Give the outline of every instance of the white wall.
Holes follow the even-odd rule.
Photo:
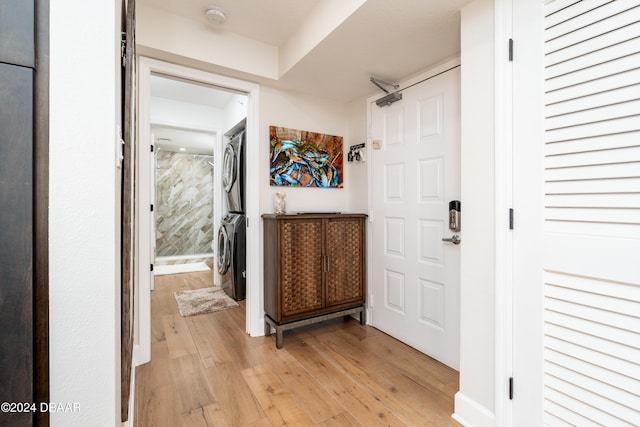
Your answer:
[[[353,143],[348,139],[348,128],[347,111],[344,104],[319,99],[262,86],[260,96],[260,139],[259,143],[260,175],[260,213],[270,213],[274,212],[273,201],[273,195],[278,191],[284,191],[286,195],[286,206],[288,212],[307,211],[346,211],[349,207],[349,189],[352,185],[348,176],[344,176],[344,188],[339,189],[315,188],[271,187],[269,170],[270,166],[269,157],[270,144],[269,139],[269,125],[277,126],[341,136],[344,136],[343,148]]]
[[[120,423],[120,359],[119,212],[119,182],[120,170],[116,168],[116,125],[119,120],[119,75],[120,1],[70,2],[66,0],[52,0],[50,4],[50,184],[49,238],[50,368],[50,402],[80,404],[79,412],[51,412],[51,426],[112,426]]]
[[[348,127],[347,110],[344,104],[319,99],[262,86],[260,92],[259,139],[253,146],[249,140],[247,150],[258,149],[259,169],[259,210],[261,214],[274,212],[273,196],[278,190],[286,193],[286,208],[287,212],[308,211],[349,211],[349,202],[350,190],[355,184],[351,182],[348,172],[349,167],[345,159],[344,187],[340,189],[316,188],[270,187],[270,152],[269,125],[277,126],[343,136],[343,153],[345,147],[352,144],[348,135]],[[259,243],[259,277],[263,276],[263,261],[262,256],[263,239],[262,222],[260,218]],[[254,307],[256,319],[264,319],[262,295],[258,299],[258,305]]]
[[[150,114],[151,123],[156,124],[169,125],[184,128],[189,128],[201,130],[219,130],[224,133],[234,126],[241,120],[247,117],[247,96],[243,94],[234,94],[223,108],[217,108],[209,106],[178,101],[160,97],[151,97]]]
[[[347,188],[348,192],[348,210],[352,212],[364,213],[368,213],[368,181],[367,174],[368,168],[367,147],[361,151],[365,158],[365,162],[346,162],[347,155],[349,146],[364,143],[368,144],[367,135],[367,102],[366,98],[350,102],[346,107],[348,116],[348,142],[345,143],[344,151],[345,161],[345,174],[349,184]]]
[[[188,128],[202,130],[208,130],[223,129],[224,117],[224,110],[207,106],[177,101],[159,97],[151,97],[151,106],[150,111],[151,119],[151,123],[155,124],[170,125],[182,128]]]
[[[224,107],[223,120],[223,126],[222,128],[225,133],[247,116],[248,106],[248,100],[247,95],[235,94]]]
[[[476,0],[463,9],[461,15],[461,94],[462,98],[461,123],[462,212],[465,230],[464,241],[461,247],[461,304],[460,391],[456,394],[455,418],[470,426],[489,426],[494,424],[495,349],[494,293],[495,275],[495,235],[494,126],[494,15],[493,0]]]

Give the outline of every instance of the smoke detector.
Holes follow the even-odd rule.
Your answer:
[[[221,8],[212,6],[208,8],[207,8],[205,12],[205,16],[206,18],[209,22],[218,23],[222,23],[224,22],[226,18],[226,14],[225,13]]]

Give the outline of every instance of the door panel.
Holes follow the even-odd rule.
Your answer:
[[[448,202],[460,198],[459,103],[459,69],[457,68],[401,91],[404,98],[388,107],[372,106],[371,139],[381,141],[381,150],[372,150],[372,170],[381,172],[372,174],[373,239],[371,291],[373,296],[372,321],[374,326],[441,361],[457,369],[459,360],[459,247],[441,240],[445,237],[450,237],[452,233],[448,228]]]
[[[3,0],[0,4],[0,62],[9,63],[26,67],[35,67],[35,4],[34,0]]]
[[[121,181],[121,352],[121,422],[127,421],[129,416],[131,381],[133,365],[134,330],[134,307],[135,303],[134,280],[134,202],[136,198],[134,178],[136,171],[134,170],[136,153],[135,132],[136,127],[135,114],[135,31],[135,0],[122,0],[122,7],[126,12],[126,18],[123,23],[126,40],[126,46],[122,72],[122,121],[123,155]]]
[[[0,106],[0,238],[3,242],[0,246],[0,324],[9,325],[0,335],[0,401],[13,402],[49,402],[49,353],[48,224],[48,168],[49,102],[48,0],[7,0],[0,3],[0,99],[5,101]],[[16,426],[29,425],[49,425],[49,412],[0,414],[0,424]]]
[[[12,101],[0,103],[0,242],[0,292],[0,324],[6,326],[0,336],[0,402],[34,402],[34,360],[33,335],[34,329],[33,290],[33,164],[33,71],[29,68],[0,63],[0,98]],[[7,417],[8,425],[31,425],[32,413],[13,413],[1,415]]]
[[[287,317],[303,312],[322,308],[324,304],[322,268],[322,240],[322,220],[289,220],[281,222],[281,262],[282,316]],[[316,264],[317,268],[305,268],[305,266]]]
[[[640,6],[635,2],[619,1],[596,5],[586,1],[570,4],[558,1],[544,5],[518,5],[514,10],[514,36],[522,31],[529,57],[514,61],[514,87],[538,87],[539,94],[518,90],[514,97],[514,206],[517,220],[514,232],[514,294],[513,355],[514,392],[513,425],[636,425],[640,417],[640,370],[640,269],[637,261],[640,250],[640,205],[633,202],[640,189],[640,153],[636,150],[640,116],[638,80],[629,84],[629,76],[634,74],[640,50],[637,43],[622,42],[640,37],[640,27],[628,23],[640,20]],[[537,52],[546,52],[543,63],[534,62]],[[533,121],[543,132],[528,128]],[[536,25],[543,22],[546,29],[543,34]],[[527,34],[522,30],[532,25]]]
[[[326,220],[326,239],[327,271],[325,275],[326,295],[326,306],[334,306],[351,302],[363,300],[364,276],[362,261],[364,249],[362,219],[343,219],[333,220]],[[346,258],[345,254],[350,254]]]

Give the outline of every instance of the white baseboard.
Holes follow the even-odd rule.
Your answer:
[[[154,276],[162,275],[175,274],[192,272],[205,271],[211,270],[207,264],[203,262],[198,262],[194,263],[177,264],[159,265],[154,265]]]
[[[495,427],[495,417],[494,413],[467,396],[460,392],[455,393],[455,402],[454,413],[451,417],[466,427]]]

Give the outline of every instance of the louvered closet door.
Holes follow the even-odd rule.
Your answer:
[[[640,426],[640,1],[574,1],[549,2],[545,11],[545,49],[544,218],[543,303],[544,340],[543,360],[544,420],[547,425],[577,425]]]

